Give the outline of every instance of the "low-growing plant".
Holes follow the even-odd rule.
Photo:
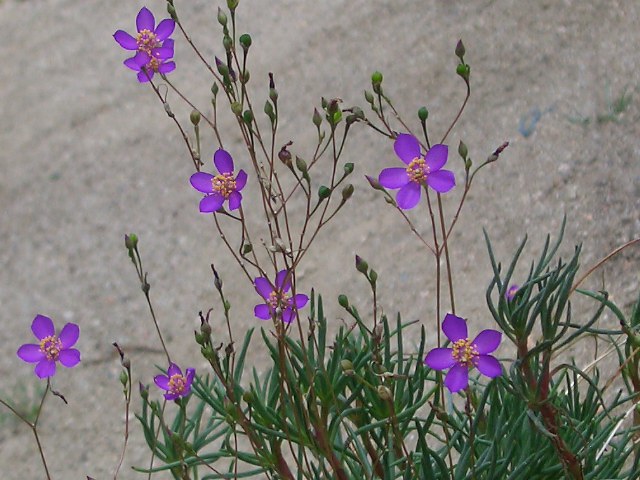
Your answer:
[[[123,366],[120,379],[125,399],[125,436],[113,478],[120,473],[131,427],[141,426],[151,457],[150,465],[132,467],[147,479],[160,472],[178,479],[259,478],[282,479],[583,479],[636,478],[640,475],[640,409],[640,297],[630,313],[619,309],[606,291],[582,290],[582,281],[617,253],[637,243],[638,239],[621,246],[580,276],[580,245],[565,259],[560,254],[566,219],[558,235],[547,237],[530,266],[523,265],[526,236],[508,260],[497,259],[488,231],[484,233],[490,267],[485,298],[491,326],[469,333],[463,311],[456,310],[452,237],[476,175],[487,166],[500,163],[509,142],[498,141],[484,161],[474,162],[462,140],[452,161],[447,141],[471,97],[471,69],[462,40],[455,45],[456,74],[466,94],[455,116],[444,128],[421,106],[411,122],[397,110],[380,72],[374,72],[362,106],[347,106],[339,98],[323,98],[310,119],[318,140],[308,153],[293,147],[293,141],[280,135],[281,111],[274,73],[256,94],[249,71],[252,37],[238,32],[238,0],[228,0],[216,15],[222,34],[222,54],[210,61],[190,37],[173,0],[167,0],[169,17],[158,22],[146,7],[138,11],[134,35],[118,30],[113,37],[132,56],[123,63],[154,93],[185,144],[193,170],[189,183],[200,193],[199,212],[212,217],[221,243],[256,293],[254,311],[257,323],[240,340],[233,334],[231,305],[235,294],[224,281],[225,274],[209,264],[224,323],[211,319],[211,311],[200,313],[194,340],[209,368],[197,370],[175,359],[157,321],[138,235],[126,234],[125,246],[140,282],[166,363],[149,383],[132,386],[132,366],[126,351],[114,342]],[[298,288],[297,273],[319,241],[318,233],[330,222],[339,221],[357,187],[373,188],[408,225],[422,254],[433,259],[435,319],[405,322],[400,315],[389,317],[378,300],[381,281],[373,263],[356,255],[354,275],[370,290],[373,309],[363,311],[344,293],[336,299],[346,318],[327,318],[321,285],[305,293]],[[78,325],[67,323],[57,335],[52,320],[39,314],[31,324],[38,343],[22,345],[16,353],[23,361],[35,363],[35,375],[48,381],[34,421],[5,400],[0,402],[33,430],[47,478],[51,478],[36,426],[48,392],[64,398],[50,386],[58,364],[71,368],[80,362]],[[180,75],[172,35],[177,31],[206,68],[212,84],[210,106],[196,106],[171,78]],[[388,139],[389,166],[376,175],[366,163],[349,161],[348,141],[356,127]],[[597,365],[578,365],[566,350],[586,338],[605,344],[619,367],[606,375]],[[257,341],[265,346],[269,357],[262,367],[247,364],[247,355]],[[244,151],[220,127],[221,116],[232,116]],[[576,315],[572,306],[577,296],[594,303],[591,316]],[[201,136],[210,134],[219,145],[215,152],[201,152]],[[172,102],[184,102],[192,111],[187,120],[174,113]],[[617,327],[603,327],[599,321],[606,310],[618,319]],[[259,194],[257,203],[245,206],[247,191]],[[249,220],[244,209],[260,212],[261,221]],[[411,209],[423,209],[423,216],[412,217]],[[129,424],[132,409],[138,422]]]

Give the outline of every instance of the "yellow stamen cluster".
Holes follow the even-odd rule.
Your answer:
[[[430,168],[426,164],[425,159],[423,158],[416,157],[409,163],[406,169],[406,172],[410,180],[410,181],[421,184],[425,182],[426,178],[429,173]]]
[[[137,33],[136,41],[138,46],[138,50],[143,51],[151,55],[154,48],[156,48],[160,46],[155,33],[147,29],[143,29],[143,30]]]
[[[272,291],[269,295],[267,302],[271,307],[274,310],[288,306],[289,295],[281,291]]]
[[[61,341],[54,335],[48,336],[40,340],[40,351],[45,354],[47,360],[51,361],[55,361],[58,359],[60,350],[62,350],[63,346]]]
[[[460,339],[453,343],[452,350],[452,355],[457,364],[469,367],[475,365],[479,354],[475,345],[468,339]]]
[[[221,173],[212,178],[212,185],[213,191],[228,199],[231,193],[233,193],[236,189],[236,182],[234,178],[232,173]]]
[[[169,379],[168,384],[170,393],[176,395],[181,395],[185,391],[186,385],[186,379],[183,375],[179,374],[173,374]]]

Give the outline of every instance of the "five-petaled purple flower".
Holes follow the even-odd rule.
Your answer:
[[[203,213],[209,213],[218,211],[226,200],[228,200],[229,210],[235,210],[240,207],[242,196],[240,192],[245,186],[247,179],[247,174],[242,168],[234,179],[234,163],[230,154],[222,149],[218,149],[215,153],[213,159],[215,165],[220,174],[214,175],[203,172],[197,172],[191,176],[190,181],[193,187],[197,190],[207,195],[200,201],[199,209]]]
[[[444,333],[452,343],[452,348],[435,348],[428,353],[425,359],[425,364],[435,370],[450,369],[445,378],[444,385],[453,393],[460,391],[468,386],[468,373],[470,368],[475,367],[485,376],[492,378],[502,375],[502,369],[498,360],[489,354],[497,349],[501,340],[501,333],[497,331],[488,329],[479,333],[474,340],[468,340],[467,327],[465,320],[452,314],[446,314],[442,327]]]
[[[79,338],[79,326],[72,323],[66,323],[57,337],[53,321],[48,317],[38,314],[33,320],[31,328],[35,336],[39,340],[39,344],[24,344],[17,351],[17,356],[25,362],[36,363],[35,374],[41,378],[53,377],[56,372],[56,360],[68,368],[76,366],[80,361],[80,352],[73,347]]]
[[[448,146],[441,144],[433,145],[423,159],[421,155],[420,144],[414,136],[407,134],[399,134],[394,144],[394,148],[397,155],[408,167],[397,167],[382,169],[378,181],[384,188],[399,189],[396,199],[398,206],[402,209],[410,209],[416,206],[420,199],[422,187],[427,185],[439,193],[446,193],[455,186],[455,180],[453,172],[440,169],[446,164],[448,155]]]
[[[254,280],[254,284],[257,292],[267,303],[254,306],[254,313],[256,317],[263,320],[267,320],[274,317],[281,318],[283,322],[288,323],[298,317],[295,311],[302,308],[308,303],[308,297],[303,294],[297,294],[291,297],[288,293],[291,288],[291,277],[286,270],[282,270],[277,273],[274,287],[272,283],[264,277],[259,277]]]
[[[175,70],[175,63],[169,60],[174,56],[174,41],[168,38],[173,32],[175,25],[175,21],[169,18],[162,20],[156,27],[154,15],[144,6],[139,12],[136,19],[137,33],[135,37],[119,29],[113,36],[123,49],[136,51],[135,56],[125,60],[124,65],[138,73],[138,81],[142,83],[148,81],[153,77],[155,72],[165,74]]]
[[[508,302],[512,301],[520,287],[516,284],[512,284],[505,293],[505,298]]]
[[[166,391],[164,395],[165,399],[172,400],[188,396],[191,392],[191,385],[193,381],[195,373],[195,368],[187,368],[186,375],[182,375],[182,371],[175,363],[171,363],[167,371],[167,375],[158,375],[154,377],[154,381],[159,388]]]

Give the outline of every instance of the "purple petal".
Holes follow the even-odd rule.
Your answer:
[[[495,351],[498,347],[501,341],[501,333],[494,330],[488,329],[480,332],[472,342],[476,347],[479,354],[487,354]]]
[[[34,319],[32,323],[31,329],[35,336],[40,340],[47,337],[55,335],[55,329],[52,320],[48,317],[38,314]]]
[[[497,359],[490,355],[479,355],[476,365],[477,369],[484,375],[491,378],[494,378],[502,374],[502,369],[500,364]]]
[[[175,70],[176,66],[175,62],[171,61],[171,62],[162,63],[158,68],[158,72],[162,74],[166,74],[171,72]]]
[[[141,68],[141,67],[137,60],[136,59],[137,55],[135,56],[125,60],[123,64],[132,70],[137,71],[135,72],[140,72]]]
[[[80,354],[79,350],[75,349],[66,349],[60,351],[58,359],[62,365],[68,368],[71,368],[77,365],[80,361]]]
[[[170,49],[173,53],[174,51],[174,49],[175,43],[173,39],[168,39],[162,43],[162,47]]]
[[[168,376],[164,375],[155,375],[154,380],[155,384],[160,388],[164,390],[169,390],[169,380]]]
[[[193,368],[187,368],[186,373],[186,377],[185,388],[190,389],[192,383],[195,375],[195,369]]]
[[[117,30],[113,36],[117,43],[123,48],[127,50],[137,50],[138,48],[136,39],[126,32],[122,30]]]
[[[268,299],[271,293],[273,292],[274,288],[270,282],[266,278],[262,277],[258,277],[254,280],[254,284],[257,292],[263,299]]]
[[[233,160],[230,154],[226,151],[222,149],[218,149],[214,155],[214,163],[216,167],[220,173],[232,173],[234,168]]]
[[[425,358],[424,363],[430,368],[436,370],[441,370],[450,368],[455,365],[455,361],[452,355],[452,349],[448,348],[434,348],[429,352]]]
[[[17,352],[17,356],[21,359],[26,362],[32,363],[39,362],[45,358],[45,354],[40,350],[40,345],[30,344],[25,344],[20,347]]]
[[[241,204],[242,196],[238,191],[233,191],[229,196],[229,210],[233,211],[239,208]]]
[[[409,164],[411,161],[420,156],[420,146],[418,140],[414,136],[407,134],[399,134],[394,144],[394,149],[397,155],[405,164]]]
[[[448,146],[443,144],[438,144],[432,146],[425,156],[425,163],[430,168],[430,172],[434,172],[442,168],[446,164],[448,156]]]
[[[141,67],[146,65],[150,62],[151,58],[151,56],[146,52],[142,51],[138,51],[134,57],[133,58],[134,61]]]
[[[193,174],[190,178],[190,182],[193,187],[197,190],[203,193],[212,193],[213,191],[212,185],[213,175],[205,172],[198,172]]]
[[[444,384],[453,394],[467,387],[468,383],[468,368],[465,366],[456,365],[450,369],[445,378]]]
[[[239,191],[243,189],[246,184],[248,175],[245,171],[241,169],[238,173],[235,180],[236,182],[236,191]]]
[[[199,206],[200,212],[205,213],[210,213],[218,211],[222,206],[224,202],[224,197],[218,194],[212,194],[204,197],[200,202]]]
[[[268,305],[264,304],[259,304],[261,305],[256,305],[254,308],[254,314],[256,317],[260,319],[265,320],[271,319],[271,313],[269,308]]]
[[[169,378],[177,374],[182,376],[182,372],[178,365],[174,363],[170,363],[170,365],[168,369],[167,370],[167,375]]]
[[[287,279],[288,270],[282,270],[277,273],[275,281],[275,285],[276,289],[280,290],[280,289],[284,292],[288,292],[291,287],[291,275]],[[286,279],[286,284],[285,282]]]
[[[44,359],[37,364],[34,371],[36,375],[40,378],[45,378],[49,377],[54,376],[56,371],[56,367],[55,362]]]
[[[171,393],[165,393],[164,396],[166,400],[175,400],[175,399],[180,397],[180,395],[179,394]]]
[[[158,25],[155,31],[156,36],[159,41],[163,41],[173,33],[175,26],[175,20],[168,18],[162,20]]]
[[[404,186],[409,183],[409,179],[405,168],[399,167],[394,167],[392,168],[387,168],[382,170],[379,175],[378,182],[384,187],[393,189],[400,188]]]
[[[295,314],[292,309],[291,307],[285,309],[282,313],[282,321],[285,323],[289,323],[296,318],[297,318]]]
[[[77,341],[79,337],[79,328],[77,324],[71,323],[65,324],[58,337],[62,344],[63,348],[69,348],[73,346]]]
[[[451,190],[455,185],[455,178],[453,172],[446,170],[438,170],[427,175],[427,183],[431,188],[440,193],[445,193]]]
[[[172,48],[164,46],[162,47],[154,48],[152,53],[155,58],[159,60],[165,60],[169,59],[174,56],[174,52],[173,48]]]
[[[148,82],[152,79],[154,75],[154,70],[150,70],[142,69],[142,67],[137,75],[137,78],[140,83],[144,83]]]
[[[293,297],[292,301],[293,305],[295,305],[297,309],[300,309],[304,307],[307,303],[309,299],[307,295],[303,294],[297,294]]]
[[[138,32],[146,29],[152,32],[154,31],[155,24],[155,20],[153,14],[144,6],[139,12],[136,19],[136,24]]]
[[[461,339],[467,339],[468,337],[466,321],[461,318],[449,313],[446,315],[444,320],[442,324],[442,329],[445,334],[450,341],[454,342]]]
[[[414,208],[418,203],[420,199],[421,193],[421,186],[417,183],[413,182],[409,182],[403,187],[399,190],[397,194],[396,199],[397,204],[401,209],[406,210]]]

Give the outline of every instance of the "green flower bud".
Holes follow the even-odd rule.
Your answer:
[[[384,189],[376,178],[366,175],[365,176],[365,177],[373,189],[377,190],[384,191]]]
[[[254,117],[252,111],[250,110],[245,110],[243,114],[243,119],[246,124],[249,125],[253,122]]]
[[[312,119],[313,124],[317,127],[319,127],[320,126],[322,122],[322,118],[320,114],[317,109],[314,108],[314,111]]]
[[[319,187],[318,194],[319,198],[321,201],[327,198],[331,195],[331,189],[323,185]]]
[[[194,335],[196,343],[200,345],[204,345],[206,341],[206,337],[203,334],[196,331],[194,331]]]
[[[368,263],[358,255],[356,255],[355,258],[355,266],[357,271],[366,275],[368,270]]]
[[[168,13],[173,20],[177,22],[178,20],[177,14],[175,8],[172,4],[168,3],[167,8]]]
[[[227,25],[227,17],[220,7],[218,7],[217,19],[220,25],[224,26],[223,27]]]
[[[192,111],[190,114],[190,120],[193,125],[196,126],[199,124],[201,117],[201,113],[196,110],[192,110]]]
[[[308,169],[306,162],[301,158],[297,156],[296,157],[296,166],[301,173],[306,173]]]
[[[248,404],[250,404],[255,401],[255,394],[251,391],[245,391],[242,396],[243,400]]]
[[[250,35],[248,34],[243,34],[239,37],[239,41],[245,52],[249,49],[252,43],[252,39]]]
[[[231,107],[232,112],[237,116],[240,116],[242,113],[242,107],[241,103],[236,101],[237,102],[232,102]]]
[[[354,164],[350,162],[347,163],[346,162],[343,168],[344,168],[345,176],[349,175],[353,172],[354,168]]]
[[[145,385],[141,382],[139,382],[139,391],[142,398],[146,400],[148,397],[149,391],[149,387]]]
[[[125,245],[128,250],[131,250],[136,248],[137,247],[138,239],[137,235],[132,233],[133,234],[125,235]]]
[[[459,142],[458,151],[459,155],[461,156],[463,160],[466,160],[468,155],[468,149],[466,145],[463,141],[461,141]]]
[[[372,269],[371,269],[369,273],[369,278],[371,282],[375,284],[377,281],[378,275],[376,271]]]
[[[340,363],[343,371],[345,375],[350,376],[351,376],[355,373],[353,364],[350,360],[346,359],[342,359]]]
[[[124,370],[123,369],[120,373],[119,379],[121,384],[125,387],[127,386],[128,380],[129,378],[127,372]]]
[[[274,109],[272,103],[267,100],[265,103],[264,110],[265,113],[273,123],[274,119],[275,121],[275,114]]]
[[[456,73],[460,76],[467,82],[469,81],[470,73],[470,66],[466,64],[458,64],[458,65],[456,69]]]
[[[418,110],[418,117],[421,122],[424,123],[428,118],[429,113],[427,108],[423,106]]]
[[[338,302],[341,307],[345,308],[345,309],[349,307],[349,303],[347,295],[341,294],[338,297]]]
[[[233,45],[233,41],[230,36],[226,35],[223,38],[223,46],[226,52],[227,50],[227,52],[231,51]]]
[[[383,76],[381,72],[377,71],[373,73],[371,78],[373,91],[377,94],[380,94],[382,91],[381,84],[383,80]]]
[[[354,191],[354,187],[353,184],[349,184],[343,188],[342,193],[341,191],[342,195],[343,202],[348,200],[352,195]]]
[[[213,96],[215,97],[217,94],[219,90],[218,84],[215,81],[212,85],[211,90]]]
[[[248,83],[250,78],[250,72],[247,70],[243,70],[245,71],[240,72],[239,77],[241,83],[244,84]]]
[[[374,96],[373,95],[370,91],[366,90],[365,89],[364,94],[365,99],[369,104],[373,104],[374,100]]]
[[[252,244],[248,243],[247,243],[243,245],[242,251],[243,255],[246,255],[252,251]]]
[[[227,5],[230,10],[233,11],[236,9],[239,3],[239,0],[227,0]]]
[[[207,322],[201,324],[200,330],[202,334],[208,337],[212,333],[212,329],[211,325]]]

